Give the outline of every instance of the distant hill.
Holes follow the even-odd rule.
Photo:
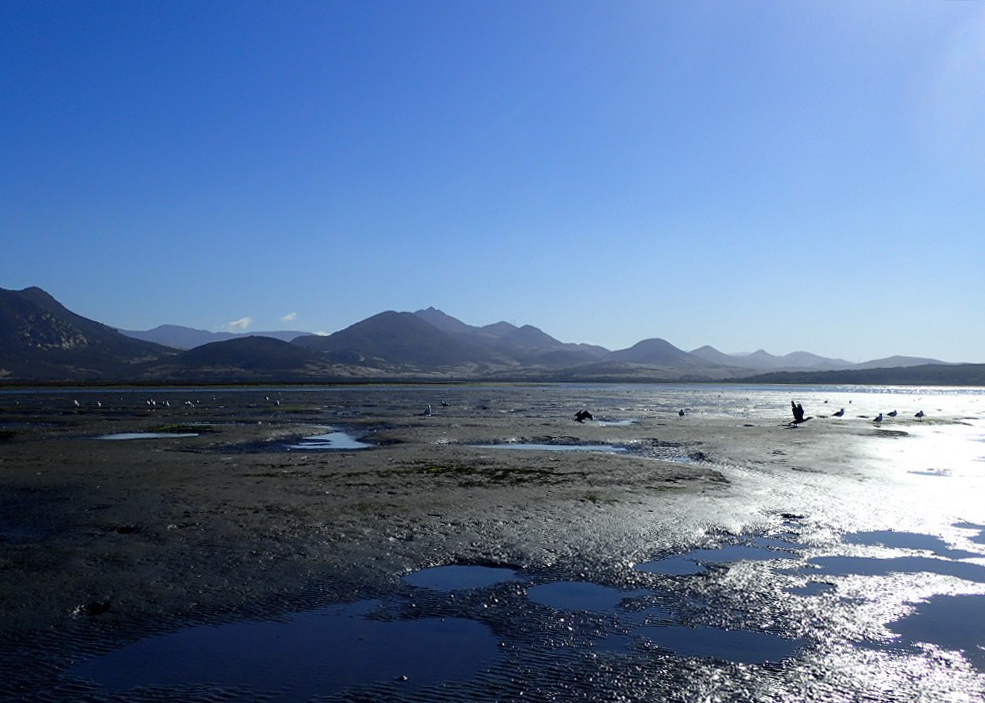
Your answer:
[[[886,368],[854,369],[831,371],[778,372],[743,378],[742,381],[750,383],[832,385],[855,384],[866,385],[931,385],[954,386],[985,386],[985,364],[947,364],[936,363],[923,365]]]
[[[296,338],[292,344],[324,354],[334,362],[364,365],[382,369],[390,367],[424,370],[448,370],[464,366],[492,363],[496,360],[488,351],[464,341],[440,329],[411,313],[388,311],[378,314],[328,336],[307,336]]]
[[[707,366],[708,362],[701,358],[690,354],[676,347],[662,339],[648,339],[639,342],[627,349],[611,352],[607,357],[606,361],[663,366],[688,366],[692,367]]]
[[[121,382],[324,382],[344,380],[459,380],[583,382],[741,381],[755,383],[985,385],[985,365],[951,364],[915,357],[891,357],[856,365],[802,351],[776,357],[761,349],[751,354],[726,354],[706,345],[689,353],[660,338],[645,339],[626,349],[610,351],[600,346],[562,342],[533,326],[499,322],[483,326],[471,326],[433,307],[413,313],[385,311],[325,337],[289,331],[252,335],[207,332],[168,324],[140,334],[167,342],[171,347],[133,337],[73,313],[38,287],[18,291],[0,290],[0,382]],[[181,353],[174,347],[190,347]]]
[[[857,364],[851,368],[858,369],[892,368],[929,365],[946,365],[946,362],[941,361],[929,358],[925,358],[905,356],[894,356],[886,358],[875,360]]]
[[[281,340],[258,336],[246,336],[202,345],[176,355],[149,368],[144,374],[147,379],[206,380],[228,382],[259,379],[266,380],[281,380],[310,379],[332,374],[329,363],[318,354]]]
[[[18,291],[0,289],[0,380],[113,380],[134,377],[144,365],[174,354],[174,350],[155,344],[130,338],[107,326],[72,313],[42,289],[34,287]]]
[[[244,333],[213,332],[175,325],[165,324],[146,331],[118,330],[124,334],[133,338],[156,343],[178,349],[186,350],[214,342],[254,336],[261,336],[289,342],[296,338],[311,333],[296,331],[279,331]]]
[[[508,358],[514,363],[542,366],[568,366],[603,359],[610,351],[600,346],[562,342],[531,325],[519,327],[503,321],[480,327],[468,325],[441,311],[432,307],[425,310],[418,310],[413,314],[421,319],[471,345],[480,347],[495,353],[501,360]]]
[[[799,351],[780,356],[773,355],[761,349],[749,354],[725,354],[710,346],[705,346],[690,352],[694,355],[715,363],[753,370],[768,371],[813,369],[811,370],[829,370],[849,368],[854,365],[846,360],[823,357],[807,352]]]

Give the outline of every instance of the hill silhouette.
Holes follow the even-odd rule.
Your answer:
[[[0,378],[13,378],[27,380],[94,380],[131,378],[138,375],[142,366],[174,354],[174,350],[163,346],[131,338],[108,326],[73,313],[40,288],[33,287],[18,291],[0,289]]]

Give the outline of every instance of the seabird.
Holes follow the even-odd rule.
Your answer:
[[[894,408],[894,410],[888,413],[889,418],[890,417],[894,417],[894,419],[897,415],[897,412]]]
[[[432,414],[432,409],[430,404],[429,403],[426,407],[424,414],[426,416],[431,416]]]
[[[583,423],[586,419],[590,420],[594,419],[592,415],[589,411],[583,409],[577,412],[575,416],[575,420],[580,423]]]
[[[921,410],[915,414],[916,419],[917,418],[923,418],[924,416],[924,412]]]
[[[679,415],[680,417],[684,417],[685,415],[685,411],[686,410],[683,409],[679,410]]]
[[[875,423],[881,423],[883,420],[883,414],[881,413],[880,412],[874,420]]]
[[[805,412],[801,404],[791,401],[791,409],[794,416],[794,419],[791,424],[800,424],[812,418],[810,417],[805,417]]]
[[[840,410],[833,413],[834,417],[842,417],[844,414],[844,408],[841,408]]]

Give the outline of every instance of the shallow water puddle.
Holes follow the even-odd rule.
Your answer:
[[[527,596],[531,601],[560,610],[604,612],[614,611],[629,594],[614,588],[599,585],[587,582],[577,582],[565,581],[538,585],[528,589]]]
[[[966,562],[958,562],[928,557],[909,556],[890,558],[872,558],[845,556],[813,557],[807,563],[821,570],[825,575],[836,576],[886,576],[903,573],[931,573],[948,576],[952,576],[965,580],[978,583],[985,583],[985,567]]]
[[[873,546],[883,546],[888,548],[931,551],[936,556],[959,559],[973,558],[985,556],[981,554],[960,550],[953,549],[941,538],[933,535],[910,532],[899,532],[886,530],[857,533],[846,535],[844,541],[854,544]]]
[[[403,576],[404,583],[414,586],[428,588],[441,591],[451,591],[487,587],[520,579],[517,572],[508,568],[467,565],[448,565],[423,569]]]
[[[793,551],[802,545],[774,538],[759,537],[748,543],[727,545],[718,548],[693,550],[684,554],[639,564],[635,568],[640,571],[665,575],[691,575],[704,572],[707,564],[724,564],[745,561],[757,561],[783,559],[800,559],[799,555]]]
[[[119,441],[148,439],[160,439],[181,438],[198,437],[198,433],[159,432],[158,432],[131,432],[127,433],[117,433],[102,435],[95,438],[101,440]]]
[[[806,645],[805,641],[797,639],[787,639],[771,633],[734,630],[723,630],[711,627],[661,626],[646,626],[636,631],[644,640],[661,648],[669,650],[680,656],[711,658],[738,663],[755,664],[775,663],[793,656]]]
[[[287,450],[321,451],[326,450],[354,450],[372,448],[373,445],[359,441],[349,434],[341,431],[331,431],[323,434],[306,437],[295,443],[286,446]]]
[[[960,596],[936,596],[917,606],[914,613],[889,625],[890,629],[901,635],[909,644],[928,643],[950,650],[961,651],[968,662],[981,673],[985,671],[985,595],[964,595]]]
[[[300,700],[335,694],[354,685],[394,682],[395,686],[416,688],[444,681],[467,680],[495,663],[498,655],[497,642],[489,628],[473,620],[452,618],[388,621],[370,619],[379,603],[375,601],[367,601],[294,614],[279,622],[247,622],[187,628],[171,634],[149,638],[70,667],[65,674],[92,681],[115,692],[141,686],[186,687],[206,685],[253,689],[272,693],[270,700]]]

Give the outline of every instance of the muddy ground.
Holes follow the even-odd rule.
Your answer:
[[[770,530],[803,506],[785,505],[782,495],[727,510],[736,485],[723,466],[754,467],[760,475],[810,471],[846,471],[853,437],[870,429],[815,422],[811,428],[788,428],[785,408],[769,419],[747,422],[731,417],[609,408],[582,425],[572,418],[584,406],[573,394],[547,388],[443,388],[406,390],[358,389],[336,392],[270,390],[49,392],[3,397],[0,421],[0,646],[11,667],[38,666],[33,675],[16,671],[7,684],[28,696],[40,669],[52,674],[73,657],[181,624],[260,616],[386,594],[410,571],[441,564],[500,565],[626,586],[628,566],[705,542],[715,535]],[[289,450],[286,445],[330,427],[345,430],[373,447],[354,451]],[[502,443],[608,444],[625,452],[521,450],[484,446]],[[198,436],[121,440],[99,439],[106,434],[134,432],[193,434]]]

